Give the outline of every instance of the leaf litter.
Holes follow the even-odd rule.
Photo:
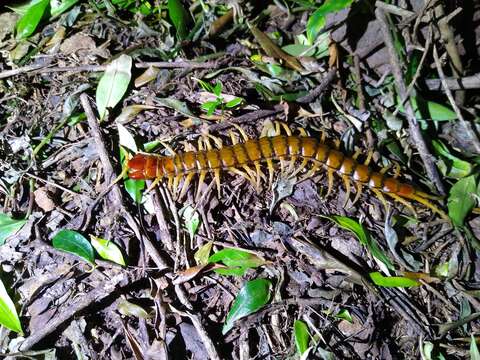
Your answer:
[[[37,1],[0,7],[0,260],[0,295],[2,334],[0,353],[54,350],[59,359],[82,353],[95,358],[207,358],[217,359],[268,358],[361,359],[416,358],[478,358],[479,306],[479,157],[478,57],[480,5],[470,4],[406,2],[322,1],[301,0],[265,2],[169,1],[64,2]],[[362,162],[371,148],[374,167],[400,167],[402,180],[416,184],[425,192],[440,194],[439,203],[453,221],[448,223],[418,205],[415,214],[399,203],[384,209],[382,201],[367,191],[354,203],[335,179],[335,192],[326,198],[328,179],[319,172],[306,180],[275,174],[274,185],[256,189],[240,176],[222,175],[221,197],[207,181],[197,202],[195,180],[181,201],[163,184],[148,190],[151,184],[118,179],[127,158],[140,150],[169,156],[172,151],[192,151],[201,135],[217,137],[225,145],[242,140],[237,125],[252,139],[273,131],[277,119],[296,131],[303,128],[318,138],[323,131],[342,152],[351,156],[360,148]],[[432,161],[429,166],[414,134],[415,123]],[[452,96],[431,82],[466,85],[461,89],[452,85]],[[442,69],[437,69],[432,48],[440,55]],[[436,191],[436,173],[446,191]],[[386,23],[391,36],[381,30]]]

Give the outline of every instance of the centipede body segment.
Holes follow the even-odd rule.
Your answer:
[[[183,184],[179,197],[184,195],[195,174],[199,175],[199,190],[208,173],[212,173],[220,194],[221,173],[227,171],[245,177],[257,187],[262,179],[272,184],[273,176],[278,162],[282,171],[288,168],[290,175],[296,175],[306,171],[302,178],[307,178],[319,171],[326,171],[328,182],[327,196],[331,192],[334,182],[334,174],[341,178],[347,193],[346,198],[349,198],[352,186],[356,188],[356,196],[354,202],[358,200],[364,188],[368,188],[386,205],[385,195],[413,210],[411,200],[417,201],[438,214],[445,219],[449,217],[431,200],[436,198],[420,191],[411,185],[401,182],[394,177],[387,176],[384,171],[373,171],[368,165],[370,155],[364,164],[356,161],[356,156],[350,157],[344,155],[341,151],[331,148],[322,140],[306,136],[297,136],[289,134],[270,137],[265,136],[258,139],[249,139],[244,142],[213,149],[207,140],[207,149],[180,153],[170,156],[162,156],[146,154],[137,154],[128,161],[129,177],[133,179],[160,179],[167,178],[170,186],[175,189],[183,177]],[[261,164],[265,163],[268,171],[268,180],[263,172]]]

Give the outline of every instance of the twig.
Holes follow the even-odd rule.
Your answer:
[[[112,208],[120,210],[122,215],[134,232],[138,240],[144,245],[147,252],[160,270],[168,269],[169,267],[166,260],[164,260],[148,237],[142,234],[136,221],[126,209],[123,205],[122,195],[118,184],[113,184],[110,194],[110,197],[113,204]],[[113,181],[115,174],[102,138],[100,129],[97,118],[95,116],[89,102],[87,95],[84,92],[80,97],[81,103],[86,114],[88,123],[97,148],[97,152],[102,163],[107,184]]]
[[[0,79],[2,79],[18,75],[32,71],[38,69],[40,69],[49,65],[43,64],[33,64],[35,65],[30,65],[22,67],[16,69],[8,70],[1,72],[0,73]]]
[[[441,195],[445,195],[445,190],[438,172],[433,161],[433,157],[430,152],[423,137],[411,104],[410,98],[408,98],[405,103],[405,109],[411,137],[418,150],[420,156],[425,167],[428,176],[435,186],[438,191]],[[393,39],[388,24],[385,13],[380,9],[376,9],[375,13],[380,25],[386,46],[390,57],[390,61],[398,93],[401,99],[406,99],[407,90],[405,84],[399,60],[395,49]]]
[[[425,83],[429,90],[435,91],[436,90],[448,89],[452,90],[467,89],[480,89],[480,73],[478,73],[473,75],[465,77],[459,78],[430,79],[425,80]]]
[[[376,1],[375,6],[378,8],[380,8],[389,13],[403,17],[412,17],[416,15],[416,13],[391,4],[388,4],[381,1]]]
[[[337,69],[334,67],[328,71],[327,75],[323,78],[321,82],[316,88],[309,92],[309,94],[297,99],[298,104],[299,103],[309,103],[313,101],[325,91],[325,90],[336,77]]]
[[[445,75],[443,71],[442,66],[438,54],[436,46],[434,44],[433,49],[433,55],[435,64],[437,68],[438,73],[444,87],[445,92],[449,101],[465,130],[468,134],[475,149],[477,153],[480,153],[480,142],[477,136],[470,123],[465,120],[463,116],[454,99],[451,91],[446,84],[445,79]]]
[[[217,131],[222,130],[229,127],[233,124],[242,124],[255,121],[262,118],[275,115],[285,110],[281,105],[276,105],[273,110],[261,110],[250,112],[248,113],[221,123],[211,125],[208,128],[209,131]]]
[[[458,78],[462,76],[464,71],[460,56],[456,45],[453,31],[449,25],[448,20],[449,22],[450,17],[445,17],[444,7],[441,1],[435,6],[435,16],[438,20],[438,27],[441,37],[445,43],[445,48],[448,54],[451,61],[451,65],[452,71],[455,77]],[[456,94],[456,99],[459,104],[462,105],[464,101],[465,95],[465,91],[458,91]]]
[[[110,279],[100,284],[88,293],[78,297],[76,301],[71,304],[65,311],[58,312],[56,316],[49,321],[49,322],[25,339],[20,348],[21,351],[27,351],[44,338],[59,328],[63,324],[74,316],[94,303],[99,302],[111,295],[115,291],[122,281],[127,279],[124,272],[114,276]],[[130,285],[128,280],[125,285]]]
[[[134,64],[138,68],[147,68],[151,67],[164,68],[175,68],[196,69],[205,69],[216,68],[219,64],[215,62],[205,62],[185,61],[181,61],[167,62],[141,62]]]

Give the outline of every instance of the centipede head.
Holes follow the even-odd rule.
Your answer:
[[[140,154],[136,154],[134,157],[129,160],[128,161],[128,174],[129,178],[134,179],[145,179],[146,177],[145,170],[147,166],[147,159],[144,155]]]

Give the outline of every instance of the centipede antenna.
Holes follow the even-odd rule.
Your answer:
[[[180,193],[178,197],[178,200],[180,200],[183,198],[187,191],[192,179],[195,174],[194,172],[189,172],[191,173],[188,173],[184,180]]]
[[[221,196],[221,184],[220,173],[220,169],[215,169],[214,172],[214,177],[216,185],[218,192],[218,197],[220,200]]]
[[[199,199],[200,199],[202,186],[203,186],[207,172],[208,171],[202,170],[200,172],[198,183],[197,194],[196,192],[195,200],[197,203]]]
[[[348,176],[344,175],[341,175],[342,179],[345,185],[346,192],[345,199],[343,206],[345,208],[350,197],[351,191],[350,180]]]
[[[396,201],[402,204],[412,211],[412,212],[416,218],[417,216],[417,214],[414,208],[411,204],[411,203],[406,200],[403,198],[395,194],[391,193],[384,193],[388,196],[392,198]]]
[[[328,187],[326,196],[327,198],[330,194],[333,188],[333,183],[334,179],[333,175],[335,170],[336,169],[328,168],[327,172],[328,182]]]

